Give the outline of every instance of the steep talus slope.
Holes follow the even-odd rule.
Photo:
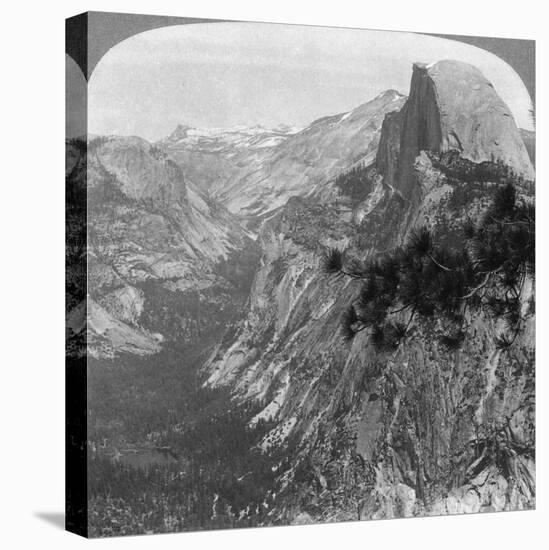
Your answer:
[[[87,167],[88,231],[88,281],[89,303],[86,323],[82,307],[75,307],[69,316],[68,327],[76,335],[86,330],[91,354],[111,356],[121,352],[148,354],[157,352],[165,342],[176,342],[181,346],[190,345],[205,333],[212,335],[232,320],[245,300],[257,257],[255,244],[230,213],[220,205],[185,183],[181,168],[157,147],[139,138],[97,137],[80,150],[71,142],[67,177],[69,187],[81,181]]]
[[[456,150],[462,158],[478,163],[485,161],[500,161],[528,180],[533,180],[533,170],[529,157],[510,110],[499,97],[492,85],[477,68],[465,63],[446,60],[430,65],[414,64],[409,98],[402,112],[399,162],[395,174],[388,183],[396,184],[405,196],[410,196],[414,189],[414,174],[412,168],[415,159],[421,150],[429,150],[440,154]]]
[[[410,334],[395,351],[376,350],[367,332],[359,333],[351,343],[345,342],[340,331],[342,313],[359,293],[361,283],[350,277],[329,278],[318,266],[325,246],[345,248],[348,259],[361,262],[406,242],[413,228],[428,227],[445,243],[461,243],[464,224],[469,217],[479,218],[494,195],[498,178],[472,176],[484,161],[498,161],[526,179],[533,179],[533,170],[513,120],[494,91],[476,69],[456,62],[442,62],[431,67],[415,67],[409,99],[402,111],[385,116],[375,163],[364,174],[364,184],[371,194],[353,205],[363,213],[351,223],[335,201],[322,194],[291,199],[262,226],[260,238],[265,253],[253,284],[248,315],[236,330],[229,331],[205,367],[209,385],[229,385],[239,400],[257,399],[265,407],[252,422],[271,420],[276,424],[261,444],[265,451],[286,453],[278,468],[277,504],[269,513],[272,522],[298,522],[400,517],[435,514],[532,508],[535,502],[534,436],[534,316],[530,308],[534,282],[526,280],[520,297],[524,317],[523,328],[510,349],[498,349],[495,340],[501,321],[484,312],[468,313],[464,322],[465,340],[455,350],[440,344],[441,324],[437,317],[416,318],[410,326]],[[447,171],[440,159],[455,150],[469,172]],[[521,189],[521,200],[531,201],[533,185],[526,182]],[[406,313],[396,314],[406,324]]]

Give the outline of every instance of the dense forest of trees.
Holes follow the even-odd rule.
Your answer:
[[[186,355],[180,350],[165,350],[154,360],[147,358],[123,357],[109,362],[92,361],[89,371],[89,515],[91,536],[100,536],[258,525],[265,519],[272,503],[268,492],[274,485],[279,457],[263,452],[258,445],[272,426],[263,420],[251,426],[249,421],[260,409],[261,405],[236,406],[226,391],[203,388],[191,362],[184,366],[180,358]],[[176,459],[168,464],[151,463],[137,468],[117,458],[116,451],[131,446],[168,449]]]
[[[372,183],[370,176],[371,169],[363,163],[361,163],[350,170],[343,173],[337,176],[334,181],[335,185],[340,191],[344,195],[348,196],[353,202],[364,200],[371,192],[373,190]]]

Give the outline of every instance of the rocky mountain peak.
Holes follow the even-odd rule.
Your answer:
[[[399,90],[393,89],[387,89],[379,94],[376,99],[396,99],[405,97],[406,96],[398,91]]]
[[[528,180],[534,180],[533,168],[526,149],[510,110],[479,69],[466,63],[452,60],[445,60],[432,64],[414,63],[409,97],[399,117],[393,117],[386,129],[392,133],[382,138],[382,142],[391,143],[392,153],[380,150],[377,159],[385,161],[399,148],[398,167],[390,167],[389,184],[395,184],[404,195],[409,196],[414,186],[413,162],[422,149],[441,154],[453,150],[458,151],[461,157],[476,163],[487,161],[500,161]],[[387,166],[381,166],[377,165],[387,174]],[[400,134],[399,144],[394,143]]]
[[[188,131],[192,129],[192,127],[184,124],[178,124],[171,134],[167,137],[166,141],[176,142],[187,137]]]
[[[187,201],[187,190],[181,168],[156,146],[139,137],[116,137],[112,136],[97,138],[89,143],[89,164],[92,171],[96,169],[105,170],[114,177],[121,191],[128,197],[135,200],[152,200],[156,205],[168,207],[178,204],[183,206]]]

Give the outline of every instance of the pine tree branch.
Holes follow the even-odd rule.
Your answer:
[[[341,274],[358,280],[362,280],[367,279],[368,275],[361,275],[347,271],[341,268],[340,273]]]
[[[501,225],[526,225],[530,226],[533,222],[529,218],[525,220],[507,221],[499,220],[493,217],[494,216],[489,216],[492,221]]]
[[[407,332],[410,325],[415,315],[416,311],[415,305],[411,312],[410,317],[406,326],[405,331]]]
[[[403,311],[413,306],[413,304],[406,304],[403,306],[395,310],[389,311],[389,314],[395,314]]]
[[[496,272],[492,271],[489,271],[491,272],[488,272],[483,282],[476,287],[472,289],[469,293],[465,295],[460,297],[459,299],[463,300],[467,300],[473,296],[480,290],[484,287],[486,286],[489,281],[492,274]]]
[[[427,253],[427,257],[438,267],[448,272],[455,271],[441,264],[436,260],[434,258],[431,254]]]

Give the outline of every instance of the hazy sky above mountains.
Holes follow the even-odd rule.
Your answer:
[[[303,127],[317,118],[350,110],[390,87],[407,95],[414,61],[433,62],[442,59],[456,59],[476,65],[493,84],[498,93],[511,109],[519,126],[531,130],[529,114],[531,103],[527,90],[519,77],[509,65],[491,53],[459,42],[409,33],[250,23],[211,23],[160,28],[131,37],[110,50],[98,64],[89,82],[89,132],[97,134],[137,135],[150,140],[157,140],[171,133],[178,123],[201,127],[226,127],[258,124],[272,127],[283,123]]]

